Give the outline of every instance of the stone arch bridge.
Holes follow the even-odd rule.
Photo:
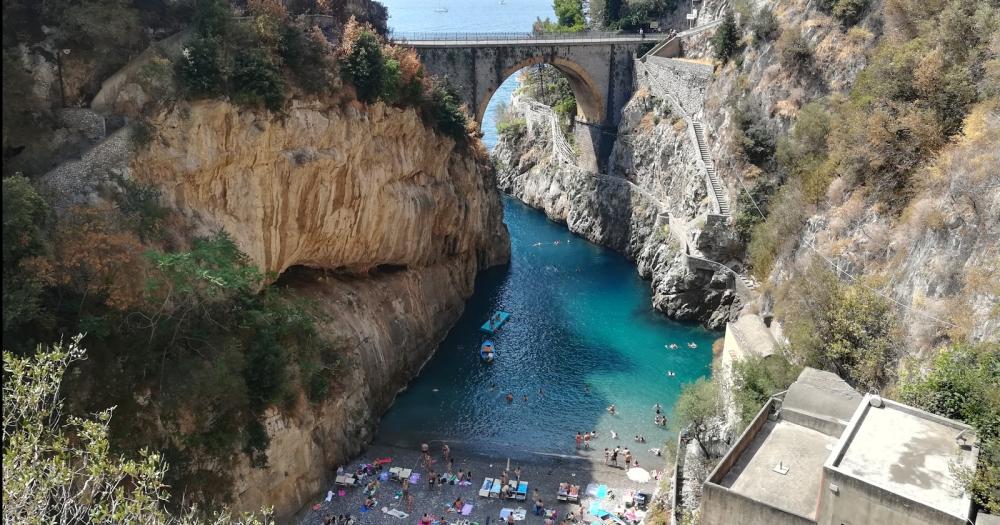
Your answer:
[[[552,65],[567,77],[577,102],[578,111],[576,133],[583,163],[598,167],[609,154],[622,109],[632,95],[634,83],[633,60],[640,48],[655,44],[667,36],[658,34],[641,35],[635,34],[586,32],[558,34],[505,33],[451,33],[399,34],[391,36],[394,42],[412,47],[417,51],[428,73],[441,78],[447,78],[480,126],[490,98],[506,79],[524,67],[542,63]]]

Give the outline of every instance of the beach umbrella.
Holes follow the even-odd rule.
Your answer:
[[[628,470],[627,474],[628,478],[632,480],[637,482],[642,483],[648,482],[651,478],[650,473],[646,470],[640,467],[636,467]]]

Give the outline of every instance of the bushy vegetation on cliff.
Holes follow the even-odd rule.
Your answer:
[[[121,457],[110,448],[109,428],[114,410],[109,408],[84,417],[69,416],[64,406],[67,386],[65,379],[73,363],[85,359],[84,351],[78,345],[79,338],[51,348],[40,347],[28,358],[3,351],[3,523],[146,523],[155,525],[218,524],[262,525],[271,522],[265,511],[261,517],[251,515],[233,516],[224,512],[206,513],[188,507],[171,514],[166,508],[169,499],[165,477],[168,468],[161,455],[144,449],[131,458]]]
[[[225,488],[214,472],[198,465],[230,462],[242,451],[257,465],[266,464],[267,437],[259,418],[268,406],[293,406],[302,391],[311,401],[323,400],[339,361],[333,345],[319,335],[308,306],[290,298],[281,289],[263,286],[265,278],[223,233],[186,242],[177,219],[160,206],[156,191],[126,181],[113,206],[79,207],[54,216],[28,179],[18,176],[3,179],[4,266],[3,271],[3,347],[18,357],[33,355],[36,346],[63,339],[67,334],[84,333],[91,359],[77,364],[68,380],[68,409],[84,415],[115,406],[117,416],[108,426],[113,445],[134,452],[143,447],[163,451],[174,467],[165,474],[168,484],[211,497]]]
[[[1000,100],[1000,8],[994,3],[965,0],[887,0],[883,3],[844,0],[820,2],[819,10],[833,17],[844,42],[866,42],[865,67],[843,91],[828,94],[826,81],[838,74],[818,69],[830,60],[829,40],[816,41],[816,19],[782,25],[773,12],[737,2],[738,20],[723,23],[714,40],[716,55],[736,81],[730,99],[732,117],[728,142],[748,188],[740,191],[734,223],[748,245],[746,262],[763,283],[789,343],[781,352],[792,368],[767,369],[756,362],[738,363],[735,370],[737,407],[744,423],[754,407],[789,383],[792,371],[806,365],[836,372],[861,392],[875,391],[975,426],[984,446],[978,471],[962,473],[980,504],[996,510],[1000,484],[995,424],[983,422],[999,420],[993,410],[973,414],[973,406],[1000,406],[999,345],[968,343],[970,309],[963,296],[941,302],[949,307],[930,310],[917,289],[912,300],[892,293],[901,288],[888,268],[919,240],[995,236],[997,217],[989,211],[993,201],[970,188],[995,189],[1000,182],[995,162]],[[791,112],[782,100],[763,110],[747,89],[747,77],[772,64],[785,83],[804,93]],[[967,296],[996,294],[995,270],[972,268],[938,282],[931,277],[929,287],[949,287]],[[916,331],[926,334],[926,346],[911,349],[903,343]],[[852,242],[868,247],[870,254],[853,254]],[[752,51],[755,64],[743,63],[742,54]],[[934,347],[945,347],[935,359]]]

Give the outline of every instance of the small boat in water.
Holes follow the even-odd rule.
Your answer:
[[[489,340],[485,340],[481,346],[480,351],[480,357],[482,362],[487,363],[492,363],[494,359],[495,355],[495,347],[493,341]]]
[[[496,332],[509,318],[511,314],[503,311],[498,311],[480,327],[481,331],[485,333],[492,334]]]

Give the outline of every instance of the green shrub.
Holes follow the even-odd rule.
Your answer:
[[[726,14],[721,25],[716,30],[711,40],[712,47],[715,58],[725,63],[733,57],[740,49],[739,44],[741,37],[740,29],[736,23],[735,16],[730,9]]]
[[[109,177],[118,185],[121,191],[115,193],[114,200],[125,220],[129,222],[129,229],[136,232],[145,240],[157,237],[161,234],[162,223],[168,215],[168,209],[162,205],[160,192],[157,188],[120,175],[113,175]]]
[[[784,30],[777,42],[776,47],[780,58],[781,64],[784,68],[799,72],[806,70],[811,66],[812,62],[813,52],[810,46],[801,33],[800,29],[796,27]]]
[[[864,390],[883,388],[891,381],[897,356],[898,322],[891,302],[860,283],[847,284],[839,282],[839,276],[817,257],[808,269],[795,275],[784,284],[778,295],[778,314],[785,319],[785,327],[792,351],[807,365],[833,371],[857,388]]]
[[[794,180],[782,185],[771,201],[766,211],[767,219],[753,227],[750,243],[747,250],[748,261],[755,276],[762,281],[766,279],[772,270],[775,259],[784,246],[797,236],[805,222],[808,207],[799,181]]]
[[[322,36],[304,32],[301,28],[286,23],[281,29],[280,54],[283,63],[292,73],[295,77],[299,86],[308,93],[319,93],[330,86],[332,71],[332,64],[329,46],[325,41],[321,40]]]
[[[524,135],[527,130],[527,124],[525,118],[515,118],[517,119],[501,120],[497,121],[497,131],[498,135],[518,138]]]
[[[748,161],[759,166],[765,164],[773,157],[775,150],[775,136],[767,127],[759,112],[745,101],[741,101],[736,106],[733,114],[734,124],[734,142],[740,149]]]
[[[784,357],[778,353],[767,357],[752,356],[735,362],[733,370],[734,380],[734,399],[741,425],[741,429],[746,427],[764,404],[771,396],[787,389],[795,380],[801,368],[793,365]]]
[[[750,26],[754,43],[758,45],[774,39],[780,31],[780,26],[777,18],[769,7],[765,6],[756,11],[753,16]]]
[[[760,182],[750,189],[750,195],[745,191],[739,192],[737,199],[736,214],[734,218],[734,226],[741,240],[746,244],[750,241],[754,228],[766,219],[761,213],[767,213],[767,204],[774,190],[772,185]]]
[[[221,38],[227,35],[234,24],[232,11],[227,0],[195,0],[195,10],[193,18],[193,26],[198,34],[204,37],[214,37]]]
[[[957,344],[940,352],[934,360],[930,370],[922,374],[918,372],[901,380],[899,391],[901,401],[944,417],[961,420],[975,428],[980,448],[978,468],[972,469],[960,469],[959,474],[976,502],[992,513],[1000,513],[1000,401],[1000,346],[996,343],[981,343],[977,344]]]
[[[432,89],[430,101],[430,120],[437,131],[459,142],[464,142],[466,138],[467,119],[465,114],[461,108],[458,98],[449,86],[437,85]]]
[[[177,72],[180,86],[188,98],[217,97],[224,93],[226,75],[220,42],[215,37],[203,37],[194,39],[185,47],[177,63]]]
[[[284,96],[285,85],[279,70],[264,52],[257,50],[248,50],[236,56],[232,78],[233,90],[233,100],[238,104],[250,107],[258,107],[262,105],[272,111],[280,111],[284,105]]]
[[[844,26],[852,26],[859,22],[864,12],[868,6],[868,0],[836,0],[833,5],[831,11],[834,17],[841,21]]]
[[[363,31],[356,40],[350,54],[344,60],[341,69],[344,80],[354,85],[359,100],[369,103],[373,102],[384,92],[385,84],[385,72],[384,61],[379,40],[375,34],[369,31]]]

